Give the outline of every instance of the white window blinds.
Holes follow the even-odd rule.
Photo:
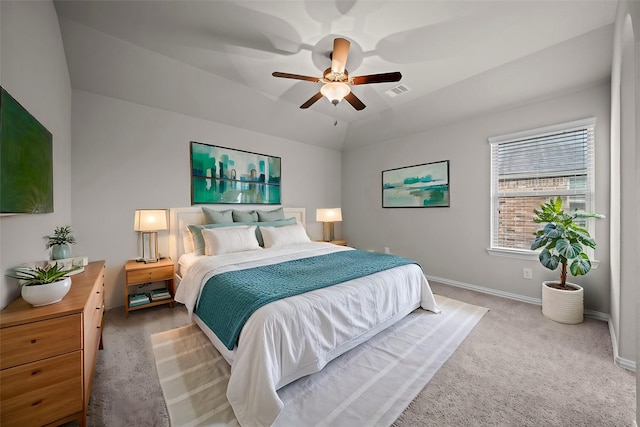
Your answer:
[[[488,139],[491,145],[491,173],[492,177],[491,214],[491,247],[522,250],[529,250],[537,224],[533,223],[533,209],[553,197],[562,196],[565,207],[571,210],[592,210],[594,165],[594,138],[595,118]]]

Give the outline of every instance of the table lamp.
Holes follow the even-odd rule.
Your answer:
[[[153,210],[147,209],[135,210],[134,231],[141,232],[142,256],[138,261],[142,261],[148,263],[158,262],[158,236],[157,231],[162,230],[167,230],[166,210],[162,209]],[[146,253],[144,248],[148,245],[148,257],[145,257]],[[152,239],[155,244],[152,246]],[[145,246],[145,239],[147,243]]]
[[[342,221],[341,208],[328,208],[326,209],[317,209],[316,214],[316,220],[323,223],[323,241],[334,241],[334,222],[338,221]]]

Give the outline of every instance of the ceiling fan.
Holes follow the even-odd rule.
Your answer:
[[[402,77],[401,72],[394,72],[350,77],[346,68],[346,64],[350,46],[350,42],[342,37],[334,39],[333,51],[330,56],[331,60],[331,67],[325,70],[321,78],[302,75],[279,72],[273,72],[272,76],[277,77],[324,83],[321,90],[300,106],[300,108],[304,109],[308,108],[325,95],[333,105],[337,105],[342,99],[346,99],[356,110],[361,110],[366,107],[364,103],[351,92],[351,86],[365,84],[393,82],[399,81]]]

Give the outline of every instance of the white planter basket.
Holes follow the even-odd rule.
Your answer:
[[[559,283],[552,281],[546,281],[542,283],[542,312],[544,316],[559,323],[568,324],[578,324],[583,322],[583,315],[584,311],[583,298],[584,293],[582,286],[567,282],[567,285],[576,289],[575,291],[559,290],[546,285],[550,283]]]

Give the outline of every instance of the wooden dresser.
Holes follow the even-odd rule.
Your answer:
[[[0,312],[0,426],[31,426],[58,425],[74,420],[82,427],[86,422],[86,411],[90,396],[98,349],[101,344],[104,306],[104,261],[98,261],[87,264],[84,272],[72,276],[71,289],[61,302],[41,307],[33,307],[19,297]]]

